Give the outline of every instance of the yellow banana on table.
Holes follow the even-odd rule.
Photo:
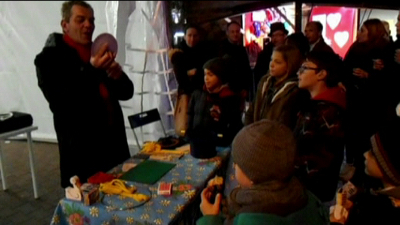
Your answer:
[[[112,181],[100,184],[100,191],[107,194],[115,194],[132,198],[138,202],[146,201],[151,197],[143,194],[137,193],[136,192],[137,190],[135,186],[128,187],[126,186],[124,181],[117,179],[112,180]]]
[[[156,142],[146,142],[143,147],[141,153],[148,154],[160,154],[164,153],[171,154],[177,154],[182,155],[180,154],[185,154],[189,153],[187,151],[173,150],[162,150],[162,148],[160,144]]]
[[[148,142],[144,143],[144,145],[142,149],[142,153],[146,153],[159,152],[161,151],[161,145],[156,142]]]

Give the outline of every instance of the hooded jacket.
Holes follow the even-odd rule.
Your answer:
[[[301,105],[305,102],[308,96],[309,96],[307,92],[298,88],[298,84],[297,77],[293,77],[286,80],[281,87],[275,88],[274,85],[274,78],[266,74],[260,81],[258,85],[256,97],[253,103],[251,103],[245,117],[245,125],[248,125],[262,119],[267,119],[280,122],[292,129],[295,127],[298,113]]]
[[[343,159],[344,143],[344,129],[343,122],[345,114],[346,104],[346,96],[344,91],[338,87],[334,87],[316,96],[303,106],[298,116],[297,124],[294,133],[298,141],[298,156],[296,162],[298,169],[297,171],[300,179],[306,186],[313,193],[323,202],[332,200],[335,195],[340,168]]]

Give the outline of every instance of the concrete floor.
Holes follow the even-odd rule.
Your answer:
[[[26,141],[7,141],[1,143],[3,149],[7,186],[7,190],[3,192],[2,185],[0,189],[0,224],[3,225],[46,225],[50,224],[53,213],[59,201],[64,195],[64,191],[60,185],[59,156],[58,149],[58,145],[53,143],[42,143],[34,142],[33,146],[36,162],[36,178],[38,185],[38,189],[39,199],[34,199],[32,182],[29,163],[29,159]]]
[[[36,178],[38,189],[39,199],[34,198],[30,168],[27,142],[23,140],[12,140],[0,142],[3,151],[7,185],[7,190],[3,191],[1,183],[0,184],[0,225],[49,225],[51,221],[54,211],[58,203],[65,195],[64,189],[60,185],[59,156],[58,147],[58,143],[36,142],[32,143],[36,162]],[[131,155],[137,153],[138,149],[134,146],[130,146]]]

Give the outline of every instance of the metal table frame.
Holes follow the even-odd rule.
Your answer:
[[[38,127],[36,126],[30,126],[28,127],[27,127],[16,130],[3,133],[0,133],[0,141],[6,140],[8,138],[22,134],[26,133],[27,137],[28,149],[29,155],[30,167],[32,179],[34,195],[35,199],[39,198],[38,197],[36,177],[35,165],[35,161],[33,151],[33,145],[32,141],[31,132],[38,129]],[[7,190],[6,176],[5,167],[4,163],[5,163],[2,147],[0,142],[0,168],[3,190]]]

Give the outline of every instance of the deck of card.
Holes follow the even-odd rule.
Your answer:
[[[160,182],[158,187],[157,194],[160,195],[171,195],[172,193],[172,183]]]

